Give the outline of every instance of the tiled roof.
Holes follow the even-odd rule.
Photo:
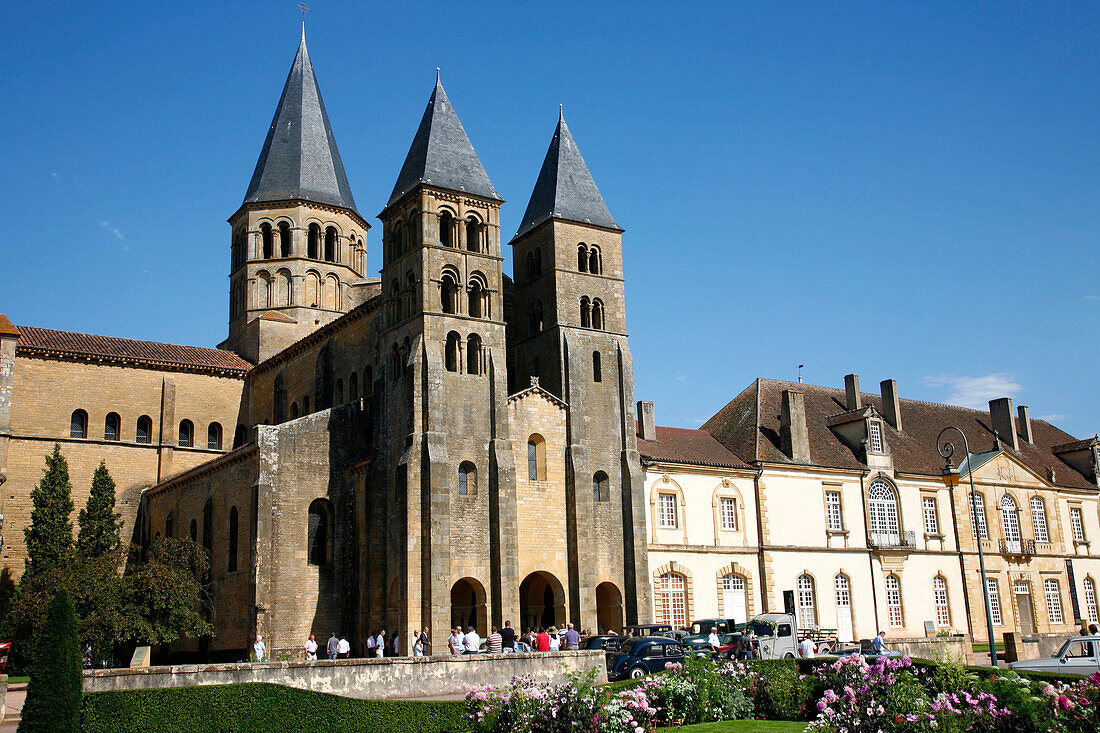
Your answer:
[[[233,352],[216,349],[178,345],[25,326],[20,326],[17,352],[34,353],[124,362],[135,362],[150,366],[176,370],[227,373],[242,375],[252,368],[251,364]]]
[[[7,336],[18,336],[19,332],[11,322],[6,315],[0,313],[0,335]]]
[[[773,380],[758,379],[701,427],[745,460],[795,464],[780,448],[781,394],[788,389],[801,391],[804,395],[811,463],[815,465],[858,470],[865,468],[858,457],[827,425],[829,419],[847,411],[845,390]],[[885,435],[896,471],[939,476],[945,462],[937,452],[936,440],[940,431],[947,426],[959,427],[966,435],[972,452],[981,453],[993,448],[993,432],[988,412],[950,405],[903,399],[899,401],[903,433],[899,433],[884,420]],[[1034,443],[1029,444],[1020,436],[1017,458],[1031,470],[1047,480],[1053,468],[1056,485],[1095,490],[1097,486],[1053,453],[1052,447],[1077,441],[1074,437],[1043,420],[1031,419]],[[882,413],[881,397],[876,394],[862,394],[862,402]]]
[[[750,468],[745,462],[728,450],[711,435],[702,430],[676,428],[656,426],[656,441],[643,440],[639,435],[637,442],[639,453],[645,458],[655,461],[721,467]]]

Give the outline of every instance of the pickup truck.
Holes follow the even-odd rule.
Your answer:
[[[756,657],[762,659],[791,659],[797,657],[797,629],[794,617],[790,614],[770,613],[754,617],[745,626],[745,634],[751,629],[755,641]],[[719,656],[723,658],[735,656],[736,644],[742,634],[737,634],[737,640],[732,644],[720,648]]]

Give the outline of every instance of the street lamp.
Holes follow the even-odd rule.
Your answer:
[[[943,440],[945,434],[951,431],[957,432],[962,439],[966,453],[966,458],[970,488],[970,508],[978,552],[982,590],[986,616],[990,658],[992,667],[998,667],[995,643],[982,541],[977,524],[977,512],[975,506],[975,491],[973,475],[973,465],[967,439],[962,430],[952,425],[943,429],[937,438],[937,448],[939,455],[945,459],[946,463],[941,475],[944,484],[954,495],[954,489],[960,484],[961,471],[953,466],[952,459],[956,449],[951,442]],[[959,541],[958,534],[955,541]]]

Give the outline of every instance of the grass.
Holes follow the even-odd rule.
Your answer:
[[[23,683],[29,683],[29,676],[9,676],[8,681],[8,685]]]
[[[807,724],[803,722],[793,722],[746,720],[732,721],[691,725],[678,728],[659,728],[657,733],[671,733],[675,732],[688,733],[801,733],[805,728]]]
[[[989,646],[988,642],[976,642],[972,644],[972,651],[976,654],[988,654],[989,650]],[[1003,642],[996,642],[996,648],[998,652],[1003,652],[1005,649]]]

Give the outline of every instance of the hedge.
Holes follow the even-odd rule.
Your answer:
[[[189,733],[274,733],[278,731],[381,733],[392,731],[407,731],[411,733],[454,733],[467,730],[464,701],[429,702],[361,700],[267,683],[242,683],[238,684],[88,693],[83,697],[83,730],[89,733],[149,733],[185,731]]]

